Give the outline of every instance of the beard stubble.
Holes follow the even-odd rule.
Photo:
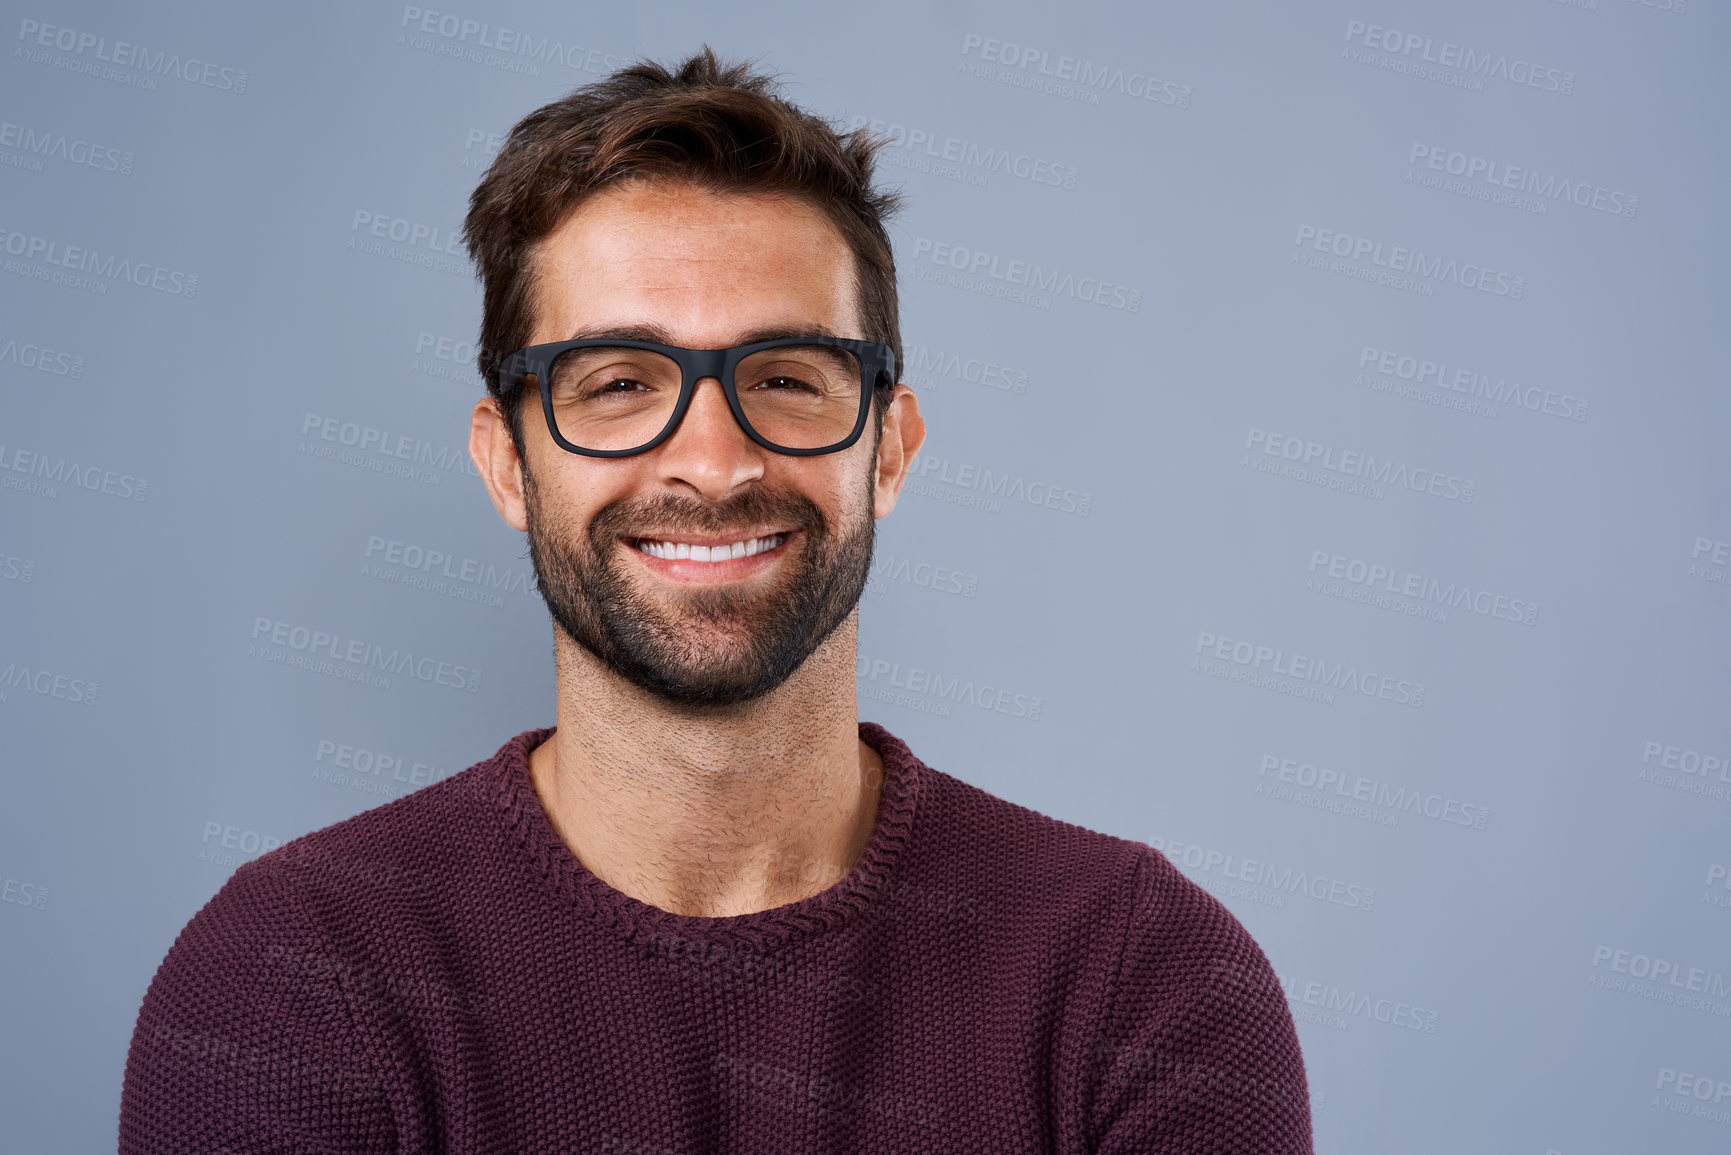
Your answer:
[[[685,707],[728,707],[760,698],[784,683],[855,609],[868,581],[875,540],[875,521],[871,513],[871,474],[865,475],[865,516],[850,526],[832,526],[815,503],[801,495],[752,488],[720,503],[705,503],[668,494],[646,500],[623,499],[602,508],[583,532],[546,510],[525,461],[524,484],[530,554],[538,589],[558,628],[613,673],[670,704]],[[783,560],[784,573],[770,586],[697,588],[657,599],[625,573],[618,554],[622,537],[741,532],[768,524],[798,531],[797,555]]]

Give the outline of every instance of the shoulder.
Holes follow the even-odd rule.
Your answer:
[[[1152,845],[1081,827],[1017,804],[920,763],[916,879],[941,878],[979,897],[981,941],[1018,967],[1040,966],[1071,975],[1088,1011],[1074,1040],[1081,1060],[1076,1078],[1103,1150],[1141,1150],[1176,1142],[1185,1134],[1205,1134],[1224,1144],[1207,1149],[1307,1153],[1310,1148],[1307,1085],[1296,1033],[1280,982],[1262,949],[1235,915]]]
[[[1024,888],[1032,882],[1038,889],[1069,893],[1077,887],[1122,886],[1128,882],[1142,853],[1149,849],[1142,844],[1066,821],[1011,801],[941,771],[925,767],[920,818],[941,830],[943,844],[949,853],[977,863],[1006,887]]]
[[[1142,1150],[1145,1143],[1161,1144],[1179,1135],[1207,1136],[1207,1149],[1309,1155],[1312,1149],[1308,1080],[1286,993],[1265,952],[1239,920],[1214,896],[1181,873],[1164,853],[1145,846],[1132,891],[1129,919],[1090,1054],[1089,1075],[1095,1119],[1115,1138],[1100,1150]]]
[[[440,888],[501,851],[498,842],[503,824],[498,820],[512,770],[551,730],[527,730],[509,740],[491,757],[418,791],[287,842],[250,864],[253,871],[272,876],[311,898],[315,907],[334,901],[359,907],[413,905],[436,898]]]
[[[876,725],[862,727],[891,770],[910,765],[920,784],[911,840],[911,872],[923,877],[942,877],[980,895],[985,902],[1001,907],[996,913],[1019,917],[1087,912],[1099,931],[1109,911],[1120,934],[1127,926],[1130,903],[1139,875],[1150,870],[1162,883],[1195,886],[1174,870],[1164,856],[1146,844],[1065,821],[1004,798],[921,762],[904,744]]]
[[[337,1144],[323,1124],[332,1118],[349,1121],[372,1133],[389,1133],[385,1070],[379,1054],[356,1032],[353,1006],[330,951],[304,915],[299,896],[288,880],[255,862],[243,865],[181,931],[153,977],[140,1008],[124,1071],[120,1121],[121,1151],[214,1149],[221,1137],[250,1128],[300,1130]]]
[[[248,971],[229,965],[224,956],[241,950],[262,967],[254,977],[280,983],[286,975],[328,980],[333,950],[347,956],[399,940],[404,929],[449,918],[448,908],[461,900],[451,889],[484,873],[486,861],[498,859],[504,824],[496,819],[501,772],[513,751],[519,756],[547,731],[528,731],[513,738],[491,758],[411,794],[293,840],[240,867],[182,930],[163,965],[163,970],[239,977]]]
[[[289,841],[237,869],[179,935],[169,956],[208,955],[233,942],[299,943],[324,931],[332,908],[347,908],[355,919],[433,895],[442,880],[460,871],[465,862],[484,856],[501,823],[494,821],[503,772],[512,756],[520,758],[550,731],[527,731],[509,740],[490,758],[413,793]]]
[[[908,844],[890,890],[890,899],[968,922],[983,954],[1016,966],[1031,966],[1036,957],[1054,963],[1101,998],[1133,939],[1150,939],[1181,973],[1209,952],[1233,955],[1248,934],[1215,898],[1178,871],[1164,854],[1148,844],[1068,822],[1004,798],[923,763],[880,727],[872,727],[867,739],[884,755],[888,771],[910,764],[920,787]],[[1209,964],[1186,980],[1204,982]]]
[[[353,1135],[389,1135],[391,1124],[384,1098],[408,1077],[388,1030],[390,1000],[409,983],[438,982],[436,958],[424,945],[458,921],[462,885],[486,873],[507,823],[495,820],[500,774],[547,731],[530,731],[513,738],[492,758],[403,798],[303,836],[239,868],[181,930],[153,978],[141,1007],[127,1063],[122,1114],[123,1150],[198,1148],[208,1136],[239,1125],[307,1130],[323,1149],[361,1149]]]
[[[1178,988],[1212,982],[1222,967],[1241,966],[1261,954],[1246,928],[1216,897],[1180,871],[1164,853],[1149,844],[1071,823],[1004,799],[928,767],[932,820],[944,829],[943,845],[949,853],[972,864],[979,883],[997,900],[1053,918],[1072,911],[1092,922],[1096,947],[1131,952],[1149,948],[1172,969],[1161,981]]]

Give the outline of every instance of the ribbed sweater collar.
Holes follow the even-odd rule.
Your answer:
[[[859,737],[881,755],[885,776],[872,836],[848,874],[826,890],[796,902],[754,913],[720,917],[682,915],[662,910],[617,890],[588,870],[559,837],[540,801],[530,776],[528,754],[555,732],[552,727],[526,731],[505,744],[487,768],[488,794],[498,803],[513,840],[553,892],[583,915],[636,942],[658,935],[745,946],[759,952],[809,940],[849,923],[882,891],[911,833],[926,769],[905,744],[876,723],[861,722]]]

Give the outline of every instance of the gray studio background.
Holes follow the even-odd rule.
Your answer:
[[[6,1],[0,91],[0,927],[0,1110],[10,1151],[110,1149],[125,1051],[142,993],[174,936],[240,861],[488,757],[512,734],[553,720],[550,628],[520,538],[499,521],[465,455],[479,295],[454,235],[499,134],[525,113],[637,55],[680,56],[704,41],[782,71],[797,103],[892,136],[882,175],[909,196],[896,228],[909,372],[931,426],[915,479],[879,537],[878,571],[862,613],[860,705],[938,768],[1045,813],[1161,847],[1249,926],[1283,979],[1307,1057],[1319,1152],[1713,1153],[1731,1149],[1731,506],[1726,485],[1726,9],[1701,0],[803,6],[524,2],[140,6]]]

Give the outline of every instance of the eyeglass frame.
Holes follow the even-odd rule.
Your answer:
[[[699,381],[713,377],[721,387],[738,426],[753,441],[767,450],[793,456],[817,456],[847,450],[859,440],[878,389],[895,387],[895,355],[890,346],[882,342],[822,335],[770,339],[722,349],[701,350],[640,340],[601,338],[578,339],[527,346],[502,360],[497,371],[502,395],[513,396],[531,374],[537,379],[545,421],[555,442],[564,450],[587,457],[620,458],[648,452],[666,441],[681,425]],[[658,353],[677,363],[681,372],[681,390],[665,427],[652,439],[637,447],[619,450],[588,449],[572,443],[559,431],[552,404],[551,369],[559,356],[576,349],[593,347],[624,348]],[[735,375],[741,362],[750,355],[776,347],[808,347],[812,345],[838,347],[851,353],[859,363],[861,374],[860,408],[851,432],[842,440],[826,447],[799,449],[781,446],[762,436],[747,420],[737,395]]]

